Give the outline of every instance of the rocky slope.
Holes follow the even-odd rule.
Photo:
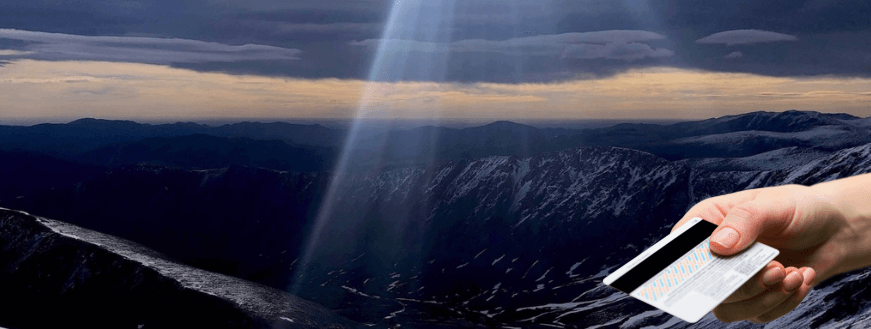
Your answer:
[[[290,173],[247,167],[194,171],[151,166],[122,168],[67,189],[59,189],[15,200],[17,206],[143,242],[185,262],[291,290],[365,324],[458,327],[504,325],[546,325],[569,326],[661,324],[671,320],[599,284],[608,270],[620,264],[662,236],[689,206],[707,197],[750,188],[791,183],[808,184],[871,171],[871,144],[835,152],[791,167],[768,171],[708,172],[634,150],[608,147],[579,148],[527,157],[497,156],[427,168],[411,168],[368,174],[348,174],[332,179],[327,173]]]
[[[0,208],[0,289],[3,293],[0,299],[0,326],[15,328],[58,328],[63,327],[94,328],[354,328],[358,325],[316,304],[265,286],[179,264],[162,255],[137,244],[61,222]]]

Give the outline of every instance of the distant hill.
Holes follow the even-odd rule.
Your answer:
[[[744,157],[789,147],[812,148],[830,151],[862,145],[871,141],[871,126],[865,120],[846,114],[826,114],[815,112],[788,111],[784,112],[756,112],[699,121],[691,121],[665,125],[641,124],[619,124],[611,127],[584,130],[579,134],[571,135],[554,142],[556,149],[578,145],[618,146],[646,151],[671,160],[712,157],[729,158]]]
[[[110,167],[116,167],[143,163],[201,169],[221,168],[242,165],[289,171],[326,171],[331,170],[336,151],[330,148],[314,146],[291,145],[279,140],[257,140],[245,137],[239,138],[228,138],[197,134],[177,137],[152,137],[137,141],[106,146],[83,154],[75,158],[80,162]]]
[[[345,130],[333,129],[316,124],[308,125],[293,124],[281,122],[266,123],[252,122],[243,122],[215,127],[210,131],[201,133],[232,138],[246,138],[264,140],[281,140],[290,143],[301,145],[328,146],[335,146],[342,144]]]
[[[0,150],[28,151],[66,159],[73,159],[87,152],[107,146],[131,142],[152,137],[174,137],[198,134],[231,138],[246,138],[264,140],[279,140],[290,143],[320,146],[338,145],[341,141],[342,132],[317,125],[301,125],[285,123],[243,123],[231,124],[215,127],[188,122],[156,125],[138,123],[131,121],[88,119],[77,120],[66,124],[42,124],[31,126],[0,126]]]
[[[65,124],[42,124],[31,126],[0,126],[0,149],[33,152],[61,158],[72,158],[93,149],[118,143],[128,142],[152,136],[173,136],[197,133],[209,127],[191,123],[180,123],[156,126],[128,121],[89,119],[81,119]]]
[[[352,149],[347,150],[353,168],[399,168],[409,166],[428,166],[452,161],[496,155],[528,156],[582,146],[618,146],[646,151],[671,160],[711,157],[744,157],[788,147],[815,148],[834,150],[871,142],[871,121],[846,114],[827,114],[815,112],[787,111],[783,112],[755,112],[706,120],[682,122],[668,125],[629,123],[593,129],[540,128],[506,121],[462,129],[430,126],[407,129],[372,130],[355,137]],[[154,125],[114,120],[83,119],[64,124],[44,124],[26,127],[18,126],[0,126],[0,150],[31,152],[69,160],[105,165],[156,163],[195,167],[210,167],[237,164],[260,166],[282,170],[328,170],[343,148],[346,131],[317,125],[304,125],[276,122],[270,123],[244,122],[213,127],[194,123],[181,123]],[[306,158],[301,153],[307,150],[313,154],[304,161],[294,162],[291,157]],[[275,152],[276,161],[267,161],[269,152]],[[269,141],[281,141],[290,146],[285,147]],[[183,147],[191,147],[192,153],[181,152]],[[201,147],[213,142],[214,146],[207,150]],[[193,161],[194,153],[203,159]],[[207,136],[225,138],[208,140]],[[240,148],[252,148],[243,153]],[[316,165],[303,166],[303,162]]]

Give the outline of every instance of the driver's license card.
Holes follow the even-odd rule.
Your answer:
[[[604,279],[604,283],[628,294],[635,298],[688,322],[695,323],[718,305],[765,266],[779,254],[778,250],[758,242],[739,254],[728,257],[721,257],[710,253],[709,238],[717,225],[699,218],[694,218],[658,242]]]

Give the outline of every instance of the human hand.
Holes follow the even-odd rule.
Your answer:
[[[778,257],[736,291],[712,312],[723,322],[746,320],[759,323],[771,321],[786,314],[799,305],[809,292],[812,286],[838,273],[838,262],[843,258],[849,229],[844,215],[828,200],[828,196],[810,187],[795,185],[782,186],[749,190],[706,199],[691,208],[675,226],[673,230],[695,217],[700,217],[720,226],[711,234],[710,247],[714,253],[727,256],[743,251],[756,240],[781,251]]]

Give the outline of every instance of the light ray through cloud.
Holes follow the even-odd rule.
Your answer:
[[[444,74],[447,54],[440,54],[438,60],[413,58],[408,50],[396,51],[387,45],[388,40],[400,38],[419,37],[416,29],[420,27],[420,19],[426,17],[442,24],[435,29],[425,27],[423,42],[436,42],[449,36],[443,32],[450,31],[453,11],[454,0],[431,2],[425,5],[424,2],[396,0],[393,4],[372,64],[368,81],[382,80],[401,80],[404,70],[424,70],[425,75]],[[361,119],[365,119],[380,111],[376,103],[372,101],[374,96],[385,92],[376,89],[382,85],[370,82],[366,87],[361,98],[354,120],[346,138],[336,166],[333,172],[326,195],[321,205],[312,230],[309,235],[300,268],[294,275],[298,278],[290,292],[298,292],[311,261],[321,246],[321,241],[325,228],[338,218],[334,218],[336,201],[347,175],[352,158],[358,149],[362,149],[361,141],[362,127]],[[366,145],[366,148],[375,152],[372,156],[377,157],[381,149],[385,144],[383,140],[366,140],[377,145]],[[426,12],[422,10],[423,6],[430,6]]]
[[[632,61],[647,58],[671,57],[675,53],[668,49],[652,47],[644,42],[661,40],[667,38],[660,34],[648,31],[628,30],[610,30],[608,31],[580,32],[522,37],[499,41],[478,39],[467,39],[446,43],[428,42],[400,39],[371,39],[349,43],[354,46],[370,48],[377,45],[378,49],[409,55],[415,53],[498,53],[515,56],[548,56],[564,58],[589,59],[596,59],[600,58]]]

